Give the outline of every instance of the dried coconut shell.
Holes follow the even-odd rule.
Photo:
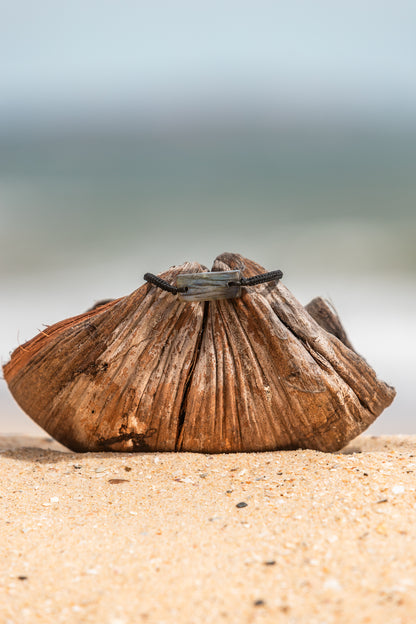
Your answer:
[[[172,294],[147,283],[129,295],[94,308],[88,312],[53,325],[14,351],[9,362],[4,367],[4,376],[14,397],[28,415],[58,441],[75,451],[186,451],[209,452],[258,451],[301,448],[335,452],[367,428],[392,401],[395,395],[394,388],[378,380],[372,368],[354,351],[334,310],[319,297],[304,308],[281,282],[244,287],[240,298],[202,302],[182,302]],[[240,270],[245,278],[264,273],[263,267],[237,254],[224,253],[215,260],[212,271]],[[186,263],[162,273],[160,277],[172,284],[180,274],[204,272],[206,268],[196,263]]]

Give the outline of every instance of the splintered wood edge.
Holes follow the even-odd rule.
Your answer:
[[[306,310],[310,315],[320,326],[331,334],[335,336],[346,346],[353,351],[355,351],[348,337],[334,306],[328,301],[320,297],[316,297],[308,303],[305,307]]]
[[[86,312],[80,314],[63,320],[47,327],[31,339],[20,345],[12,352],[10,360],[3,367],[5,380],[8,382],[12,379],[15,373],[25,366],[36,353],[42,349],[58,335],[67,329],[92,318],[106,310],[111,308],[124,298],[124,297],[118,299],[112,300],[103,305],[95,306]]]

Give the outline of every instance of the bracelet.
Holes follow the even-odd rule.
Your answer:
[[[258,275],[248,278],[244,278],[239,270],[229,270],[231,271],[213,272],[206,272],[186,274],[181,274],[177,276],[176,285],[172,285],[154,274],[148,273],[144,274],[144,280],[178,297],[182,301],[207,301],[240,297],[242,287],[253,286],[267,282],[273,281],[277,282],[282,278],[283,274],[280,270],[273,271]]]

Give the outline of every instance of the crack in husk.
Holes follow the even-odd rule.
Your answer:
[[[209,302],[207,301],[203,303],[204,307],[202,321],[192,360],[184,387],[183,395],[180,408],[177,427],[177,431],[175,445],[175,450],[179,452],[180,441],[185,421],[187,400],[191,384],[194,371],[201,347],[203,336],[207,323],[209,307]]]

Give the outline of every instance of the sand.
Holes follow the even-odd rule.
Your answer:
[[[224,455],[176,454],[75,454],[44,438],[0,437],[0,622],[5,624],[90,622],[106,624],[149,623],[246,623],[278,622],[318,624],[375,622],[406,623],[416,622],[416,436],[359,437],[342,453],[330,454],[308,451]]]

